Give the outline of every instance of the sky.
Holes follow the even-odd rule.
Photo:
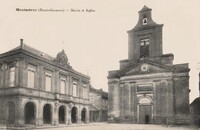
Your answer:
[[[0,53],[3,53],[14,48],[20,44],[20,38],[23,38],[25,43],[26,44],[50,55],[56,57],[57,53],[64,49],[68,57],[71,66],[76,70],[82,73],[90,76],[92,86],[98,89],[102,88],[104,91],[108,91],[107,79],[108,71],[119,69],[119,61],[128,58],[128,38],[127,31],[133,29],[138,20],[138,12],[145,5],[152,9],[152,17],[155,22],[159,24],[164,24],[163,31],[163,54],[174,53],[174,64],[189,63],[190,70],[190,103],[199,96],[198,85],[198,74],[200,71],[200,64],[198,68],[198,63],[200,63],[200,27],[200,0],[194,0],[190,1],[186,0],[107,0],[26,0],[21,0],[17,1],[13,0],[0,0]],[[16,8],[23,9],[40,9],[65,10],[64,12],[58,11],[16,11]]]

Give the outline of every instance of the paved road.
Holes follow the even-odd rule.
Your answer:
[[[95,123],[97,124],[80,125],[76,124],[78,125],[62,126],[58,127],[60,128],[55,128],[41,127],[38,129],[36,130],[198,130],[197,128],[193,128],[188,126],[167,126],[169,127],[158,125],[148,125],[132,124],[115,124],[99,123]]]

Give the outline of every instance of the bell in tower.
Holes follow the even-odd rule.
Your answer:
[[[137,24],[132,30],[128,31],[128,56],[129,62],[134,63],[138,62],[141,59],[147,58],[151,58],[156,56],[160,56],[163,54],[162,49],[162,30],[163,24],[158,24],[152,20],[151,13],[152,9],[148,8],[146,5],[138,12],[139,14],[139,19]]]

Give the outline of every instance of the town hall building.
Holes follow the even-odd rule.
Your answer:
[[[31,47],[23,43],[23,39],[21,39],[21,44],[17,47],[11,50],[0,55],[0,124],[12,126],[29,126],[31,125],[36,126],[47,125],[51,126],[64,125],[68,125],[74,123],[89,123],[89,95],[90,77],[79,72],[73,69],[69,63],[68,58],[64,50],[58,53],[56,57],[53,57],[49,55]]]
[[[137,24],[132,30],[128,31],[128,59],[122,60],[120,62],[120,66],[119,70],[108,71],[108,85],[109,89],[108,93],[108,97],[109,111],[108,109],[109,122],[114,122],[148,124],[161,124],[165,123],[172,124],[189,124],[189,70],[188,63],[178,64],[173,64],[174,56],[173,54],[163,54],[162,32],[163,24],[158,24],[154,22],[151,16],[151,9],[145,6],[139,11],[139,19]]]

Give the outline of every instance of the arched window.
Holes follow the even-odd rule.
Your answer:
[[[50,104],[46,104],[45,106],[44,104],[43,111],[43,124],[51,124],[52,122],[52,108]]]
[[[81,121],[84,123],[86,123],[86,115],[87,111],[86,108],[83,108],[81,112]]]
[[[26,103],[24,110],[25,118],[25,124],[35,124],[35,121],[36,117],[35,119],[36,113],[35,114],[36,111],[35,104],[31,102],[27,102],[29,103]]]
[[[59,109],[59,116],[58,114],[59,118],[59,124],[64,124],[66,119],[65,118],[65,113],[66,115],[65,108],[64,106],[60,106]]]
[[[77,123],[78,119],[78,109],[75,107],[73,107],[71,111],[71,122],[73,123]]]
[[[151,104],[152,103],[150,99],[146,97],[142,97],[144,98],[139,99],[139,104]]]
[[[144,25],[148,24],[147,23],[147,19],[148,18],[144,17],[142,23]]]

